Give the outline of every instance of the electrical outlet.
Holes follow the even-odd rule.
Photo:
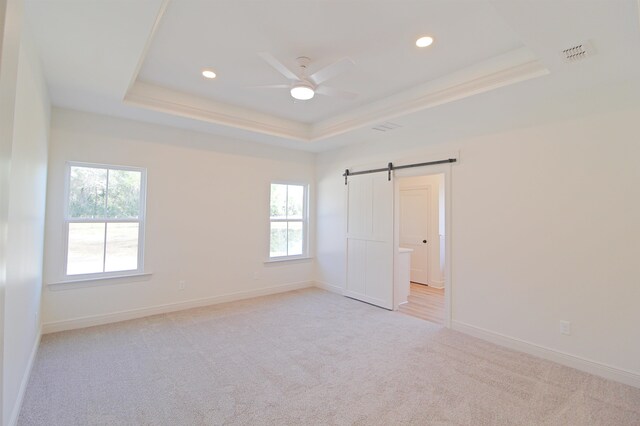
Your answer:
[[[184,280],[180,280],[178,283],[178,289],[180,290],[184,290],[186,286],[186,282]]]
[[[560,333],[566,335],[570,335],[571,333],[571,323],[568,321],[560,321]]]

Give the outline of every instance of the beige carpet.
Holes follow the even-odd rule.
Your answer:
[[[44,336],[23,404],[19,425],[364,425],[640,425],[640,390],[616,383],[487,343],[415,318],[391,312],[316,289],[310,289],[108,325]]]

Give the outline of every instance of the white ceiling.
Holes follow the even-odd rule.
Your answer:
[[[640,64],[640,37],[637,0],[420,0],[356,1],[302,0],[294,1],[106,0],[28,0],[27,14],[55,105],[175,125],[230,136],[315,151],[382,136],[371,128],[388,120],[406,127],[417,127],[444,112],[455,114],[456,106],[463,108],[469,97],[495,90],[490,102],[517,102],[544,115],[544,104],[567,102],[589,92],[606,96],[600,88],[618,81],[637,80]],[[311,57],[311,72],[346,56],[356,62],[352,69],[328,81],[327,85],[361,94],[352,101],[318,95],[311,101],[294,103],[286,90],[255,89],[248,86],[286,83],[286,79],[257,56],[267,50],[292,69],[298,56]],[[562,60],[560,50],[591,39],[596,55],[571,65]],[[417,49],[413,43],[421,34],[433,35],[436,41],[432,47]],[[214,81],[201,78],[200,70],[211,66],[219,75]]]

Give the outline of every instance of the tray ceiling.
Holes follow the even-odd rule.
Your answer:
[[[141,0],[134,2],[42,0],[28,0],[27,9],[55,105],[160,121],[205,123],[212,132],[256,139],[283,140],[306,147],[375,127],[387,121],[393,122],[463,98],[545,76],[547,90],[575,90],[588,85],[631,75],[638,66],[638,12],[636,0],[595,0],[573,1],[456,0],[332,1],[328,0],[272,1],[220,0],[216,2],[176,0]],[[329,86],[360,94],[352,100],[317,95],[310,101],[294,102],[286,89],[264,89],[251,86],[288,83],[286,79],[258,56],[262,52],[269,52],[293,70],[298,56],[310,57],[309,74],[347,56],[356,65],[326,82]],[[560,54],[563,49],[588,40],[596,53],[582,64],[567,65]],[[432,35],[436,41],[428,48],[416,48],[415,41],[420,35]],[[200,75],[205,67],[215,70],[217,77],[211,81]]]

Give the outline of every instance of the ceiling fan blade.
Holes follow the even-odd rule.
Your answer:
[[[354,65],[354,61],[349,58],[344,58],[340,60],[317,71],[313,74],[308,77],[314,84],[318,85],[334,76],[346,71]]]
[[[318,86],[315,91],[316,93],[328,96],[338,97],[343,99],[352,100],[357,98],[358,94],[351,92],[344,91],[330,87],[324,86]]]
[[[267,52],[263,52],[258,54],[268,63],[275,69],[288,79],[296,81],[300,78],[293,72],[278,60],[274,56]]]

